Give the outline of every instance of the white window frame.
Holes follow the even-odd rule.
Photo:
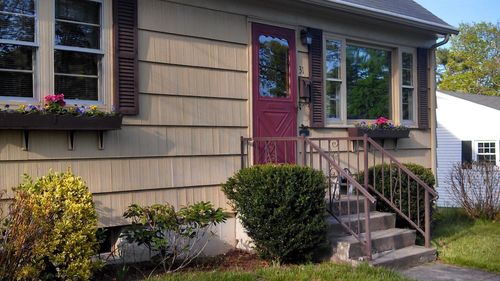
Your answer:
[[[53,25],[54,39],[55,37],[55,29],[56,21],[72,23],[93,26],[100,26],[99,33],[100,36],[99,41],[99,49],[76,47],[55,44],[55,39],[54,41],[54,53],[56,50],[78,52],[100,55],[97,70],[97,100],[66,99],[66,103],[70,104],[85,105],[92,105],[103,106],[105,102],[104,100],[103,87],[103,72],[103,61],[105,58],[105,52],[103,51],[107,42],[103,42],[105,37],[103,33],[104,31],[103,27],[104,23],[104,12],[105,6],[103,0],[87,0],[87,1],[100,3],[100,8],[99,15],[100,25],[68,20],[56,20],[55,13],[56,0],[53,0]],[[79,75],[71,74],[72,77],[89,77],[96,78],[94,75]],[[51,76],[52,76],[54,86],[55,88],[55,69]],[[52,59],[52,64],[54,64],[56,60]],[[67,75],[58,73],[57,75]]]
[[[327,34],[325,34],[323,41],[323,67],[324,71],[323,76],[324,85],[323,90],[323,101],[324,111],[325,125],[337,125],[342,123],[345,119],[344,117],[346,113],[344,103],[346,96],[346,85],[345,80],[346,72],[345,55],[346,39],[338,37]],[[326,41],[336,41],[341,43],[340,52],[340,59],[339,74],[340,78],[337,79],[333,78],[327,78],[326,63]],[[329,118],[326,110],[328,101],[327,94],[327,89],[326,85],[327,81],[340,82],[340,90],[337,102],[338,104],[338,118]]]
[[[498,140],[481,140],[479,141],[474,141],[473,150],[473,157],[474,161],[478,161],[478,156],[481,155],[495,155],[495,165],[500,166],[500,158],[499,160],[500,154],[499,149],[500,141]],[[479,153],[479,144],[481,143],[493,143],[495,146],[495,153]]]
[[[416,126],[416,119],[418,107],[418,100],[416,92],[417,86],[416,88],[417,82],[417,58],[416,49],[412,48],[401,48],[399,52],[399,66],[400,71],[399,80],[400,81],[399,86],[400,97],[399,100],[400,114],[400,118],[401,124],[408,126]],[[412,55],[412,85],[403,85],[403,54],[407,53]],[[412,110],[413,108],[412,114],[413,113],[409,120],[403,118],[403,89],[412,89],[413,101]]]
[[[39,6],[38,0],[34,0],[34,16],[17,13],[9,12],[0,12],[6,14],[30,17],[34,18],[34,42],[4,39],[0,39],[0,44],[6,44],[24,46],[33,47],[32,60],[32,78],[33,88],[32,97],[0,96],[0,103],[4,104],[17,103],[35,103],[39,98],[39,65],[37,62],[39,55]],[[13,72],[26,72],[19,70],[7,70]]]

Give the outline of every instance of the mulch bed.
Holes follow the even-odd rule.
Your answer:
[[[232,250],[227,253],[213,257],[208,257],[200,258],[187,267],[182,270],[182,272],[205,271],[253,271],[260,268],[269,267],[269,263],[259,258],[257,254],[239,250]],[[116,265],[108,265],[106,266],[94,275],[93,280],[131,281],[136,280],[144,280],[155,267],[150,263],[136,263],[138,264]],[[157,275],[164,273],[159,270],[154,274]]]

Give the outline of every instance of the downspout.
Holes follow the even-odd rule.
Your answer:
[[[432,87],[434,94],[432,98],[432,107],[434,114],[432,114],[431,129],[431,139],[432,161],[432,169],[435,176],[437,178],[437,118],[436,114],[437,112],[437,88],[435,76],[436,70],[436,60],[434,55],[434,59],[432,60],[433,68],[432,72],[434,73],[434,79],[428,81],[432,81]],[[446,34],[443,40],[432,45],[429,49],[432,53],[439,47],[445,44],[450,40],[451,34]],[[435,177],[436,183],[436,188],[438,181]]]

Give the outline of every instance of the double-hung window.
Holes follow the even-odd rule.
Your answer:
[[[340,102],[341,98],[342,77],[341,74],[342,70],[341,66],[342,56],[342,41],[333,39],[327,39],[326,42],[325,62],[326,74],[325,81],[326,85],[325,89],[326,105],[326,119],[329,121],[336,121],[340,120],[341,112],[340,110],[341,106]]]
[[[413,53],[403,52],[401,60],[402,61],[401,68],[402,72],[401,95],[401,118],[403,122],[414,122],[415,103],[414,72],[414,57]]]
[[[55,36],[54,59],[54,83],[55,93],[63,93],[66,99],[74,100],[99,101],[99,79],[100,67],[103,54],[101,50],[101,3],[97,1],[69,0],[55,0]]]
[[[496,142],[492,141],[478,141],[475,155],[478,162],[484,162],[488,163],[493,164],[495,165],[497,161],[497,153]]]
[[[36,41],[36,6],[34,0],[0,0],[0,95],[11,99],[30,98],[34,97],[35,76],[34,69],[37,46]]]

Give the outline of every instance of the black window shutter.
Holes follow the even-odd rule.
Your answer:
[[[310,68],[311,88],[311,127],[324,127],[324,114],[323,81],[323,41],[322,30],[310,28],[307,30],[312,37],[312,42],[309,48],[309,57],[311,69]]]
[[[428,49],[424,48],[417,48],[417,91],[418,113],[418,127],[422,129],[429,129],[429,92],[428,69]]]
[[[461,158],[462,165],[463,167],[467,167],[473,161],[472,156],[472,141],[462,141],[462,147]]]
[[[117,109],[120,113],[127,115],[137,115],[139,110],[138,101],[138,66],[137,51],[138,47],[137,38],[137,0],[113,0],[113,17],[114,49],[115,53],[114,62],[114,69],[115,105]]]

